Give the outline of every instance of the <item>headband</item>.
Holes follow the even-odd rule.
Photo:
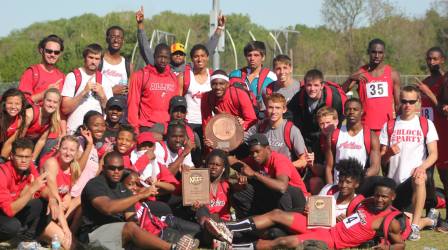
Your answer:
[[[221,79],[226,81],[229,82],[229,77],[227,75],[221,74],[214,74],[216,75],[212,75],[210,78],[210,81],[212,81],[216,79]]]

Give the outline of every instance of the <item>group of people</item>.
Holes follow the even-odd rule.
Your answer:
[[[286,54],[274,57],[271,69],[264,67],[266,48],[262,41],[250,41],[243,50],[248,66],[229,72],[208,67],[209,54],[214,52],[226,22],[225,16],[218,17],[218,27],[206,45],[195,44],[190,51],[191,63],[186,63],[186,51],[182,44],[159,44],[152,50],[143,27],[144,13],[142,8],[136,12],[137,32],[140,52],[147,65],[138,71],[120,52],[125,40],[124,30],[116,25],[106,30],[106,49],[95,43],[87,45],[83,51],[84,65],[64,75],[56,66],[64,50],[64,40],[56,35],[45,36],[38,45],[41,63],[27,67],[17,87],[9,89],[1,95],[0,136],[1,149],[0,180],[0,241],[16,241],[25,246],[36,241],[59,244],[66,250],[96,245],[110,249],[136,248],[143,249],[194,249],[199,246],[217,249],[262,249],[304,247],[311,246],[322,249],[340,249],[369,244],[380,249],[404,249],[406,239],[419,240],[421,230],[428,227],[447,233],[448,220],[440,218],[437,208],[446,208],[444,201],[448,199],[448,156],[443,153],[447,143],[448,85],[443,69],[445,53],[436,46],[426,52],[426,61],[430,75],[414,85],[401,86],[399,73],[384,62],[386,46],[381,39],[373,39],[368,45],[369,62],[354,73],[342,84],[326,81],[320,69],[310,69],[301,80],[292,78],[292,61]],[[234,115],[244,131],[243,144],[230,152],[220,149],[203,132],[213,116],[222,113]],[[182,174],[194,168],[208,168],[210,176],[210,203],[184,207],[182,201]],[[311,195],[332,195],[336,203],[335,226],[328,228],[311,228],[307,226],[307,215],[313,205],[306,202]],[[433,174],[436,166],[444,188],[440,196],[436,196]],[[347,98],[346,92],[357,87],[358,98]]]

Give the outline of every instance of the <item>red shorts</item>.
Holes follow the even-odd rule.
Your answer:
[[[297,237],[300,242],[302,242],[306,240],[320,240],[325,242],[330,249],[334,249],[334,242],[329,228],[323,228],[307,229],[307,223],[306,216],[303,215],[299,213],[294,213],[294,217],[293,222],[290,228],[293,232],[298,234]]]

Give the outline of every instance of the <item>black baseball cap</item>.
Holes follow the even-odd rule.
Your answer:
[[[171,98],[170,103],[170,112],[171,114],[173,110],[178,107],[185,107],[186,111],[187,109],[187,105],[186,98],[183,96],[175,96]]]
[[[124,109],[126,105],[123,99],[116,97],[112,97],[107,101],[106,105],[106,109],[108,109],[114,106],[121,108],[122,110]]]
[[[247,145],[248,143],[249,147],[257,145],[265,146],[269,146],[269,142],[267,138],[264,134],[258,133],[255,134],[249,137],[248,141],[247,139]]]

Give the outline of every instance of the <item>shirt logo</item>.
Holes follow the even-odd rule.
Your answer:
[[[345,149],[353,149],[358,150],[362,148],[362,146],[357,144],[354,142],[348,142],[348,141],[343,143],[338,147]]]

